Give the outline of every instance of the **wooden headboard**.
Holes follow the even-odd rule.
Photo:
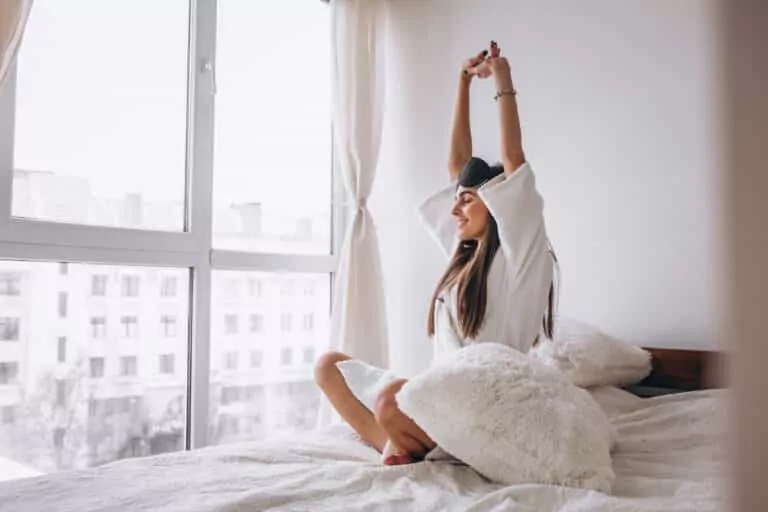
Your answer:
[[[639,395],[652,395],[660,392],[689,391],[722,387],[722,365],[724,358],[722,354],[716,351],[672,349],[642,347],[652,354],[652,373],[642,381],[629,389]]]

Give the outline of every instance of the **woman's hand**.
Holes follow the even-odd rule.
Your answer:
[[[491,41],[490,46],[490,51],[486,58],[479,64],[472,69],[473,73],[482,78],[487,78],[493,75],[496,79],[498,85],[500,83],[506,86],[511,86],[511,72],[509,63],[506,57],[501,57],[501,49],[495,41]]]
[[[473,76],[477,75],[477,68],[486,61],[486,58],[488,54],[488,50],[484,50],[476,55],[476,56],[469,59],[464,62],[461,67],[461,75],[464,80],[470,81]]]

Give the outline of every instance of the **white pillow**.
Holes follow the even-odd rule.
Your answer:
[[[610,448],[613,432],[605,414],[588,392],[572,385],[563,374],[507,346],[496,343],[480,343],[459,350],[408,382],[396,396],[400,409],[415,421],[438,445],[488,478],[508,485],[524,483],[540,483],[592,489],[608,493],[614,479],[610,456]]]
[[[565,373],[573,384],[581,387],[604,386],[615,386],[620,387],[638,383],[651,372],[651,356],[649,352],[611,337],[587,324],[566,318],[556,321],[553,341],[542,337],[539,344],[528,352],[532,357]]]

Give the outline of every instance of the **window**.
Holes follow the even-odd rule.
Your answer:
[[[309,297],[314,296],[315,292],[315,282],[312,280],[305,280],[304,283],[304,295]]]
[[[0,365],[0,385],[8,385],[17,383],[18,369],[18,363],[14,362],[2,362]]]
[[[284,280],[281,284],[280,288],[280,292],[281,296],[291,296],[293,293],[294,285],[294,281],[289,278],[289,279]]]
[[[90,377],[96,379],[103,378],[105,369],[105,361],[103,357],[93,357],[89,359],[90,373]]]
[[[287,332],[291,331],[292,325],[292,317],[290,313],[285,313],[281,314],[281,319],[280,323],[281,327],[281,331],[286,332]]]
[[[121,293],[123,297],[138,297],[139,293],[139,287],[140,281],[139,276],[133,275],[123,275],[121,282],[122,284],[121,289]]]
[[[311,369],[299,364],[301,347],[326,345],[331,274],[338,265],[331,242],[332,209],[331,162],[330,85],[330,23],[328,3],[287,0],[268,4],[243,0],[196,1],[103,0],[39,0],[32,9],[17,60],[0,99],[0,164],[9,179],[0,182],[0,274],[20,277],[0,284],[0,292],[25,298],[0,297],[5,309],[0,314],[0,338],[0,356],[17,364],[4,367],[4,379],[15,383],[2,390],[37,405],[17,409],[14,437],[0,436],[0,455],[43,472],[89,467],[158,450],[156,439],[173,439],[173,450],[235,440],[247,430],[250,437],[307,428],[320,400]],[[278,331],[280,313],[314,314],[315,330],[301,330],[301,316],[292,319],[291,344],[297,346],[291,371],[277,372],[282,340],[268,339],[266,331]],[[234,412],[221,409],[218,394],[236,378],[236,386],[262,389]],[[300,70],[282,58],[270,63],[270,72],[280,80],[265,80],[259,54],[272,55],[266,44],[307,60]],[[60,438],[65,451],[56,454],[50,435],[70,418],[76,421]],[[187,379],[191,349],[210,367]],[[57,398],[56,379],[67,378],[66,405],[52,412]],[[248,336],[250,313],[262,314],[262,333]],[[226,335],[223,319],[228,314],[239,316],[237,334]],[[161,355],[174,355],[173,374],[160,374]],[[66,315],[57,319],[58,292],[67,292]],[[102,358],[101,368],[90,378],[90,358]],[[312,75],[312,94],[306,94],[306,85],[293,80]],[[315,295],[303,296],[303,282],[314,281]],[[291,294],[280,296],[283,281],[293,281]],[[237,283],[228,297],[223,283],[228,277]],[[65,363],[59,363],[59,335],[68,339],[62,347]],[[285,179],[302,185],[292,192]],[[39,437],[39,425],[47,426],[47,436]],[[212,90],[216,70],[217,94]]]
[[[0,274],[0,296],[17,296],[21,294],[20,288],[21,280],[21,276],[16,274]]]
[[[19,318],[11,317],[0,317],[0,341],[19,341]]]
[[[120,320],[121,324],[121,336],[125,338],[136,338],[138,335],[138,318],[135,316],[122,316]]]
[[[161,281],[161,297],[175,297],[177,294],[177,281],[176,277],[170,276],[164,276]]]
[[[262,291],[263,284],[260,279],[252,278],[248,278],[248,285],[249,295],[253,297],[255,296],[259,297],[262,296],[263,289]]]
[[[67,398],[67,385],[66,381],[62,380],[56,380],[56,407],[62,408],[66,406]]]
[[[120,376],[136,376],[137,372],[137,356],[124,356],[120,358]]]
[[[311,314],[305,314],[303,318],[303,329],[306,331],[310,331],[314,329],[314,315],[310,313]]]
[[[235,343],[231,336],[226,334],[224,326],[215,324],[211,334],[211,353],[215,364],[211,367],[209,394],[213,397],[220,396],[222,389],[233,385],[231,372],[239,370],[237,385],[259,386],[261,390],[252,398],[242,398],[247,404],[238,415],[246,426],[252,416],[260,416],[261,422],[249,437],[270,435],[276,429],[310,429],[315,427],[320,394],[314,381],[312,364],[303,362],[311,356],[303,347],[320,347],[329,345],[328,314],[330,309],[331,281],[329,274],[219,270],[214,272],[212,297],[223,296],[227,278],[238,279],[245,283],[258,281],[263,283],[263,299],[246,315],[247,329],[258,328],[260,321],[253,318],[259,314],[262,318],[262,334],[246,336]],[[248,294],[237,301],[212,301],[211,316],[222,320],[235,311],[248,311],[255,300]],[[279,340],[260,337],[272,330],[272,319],[274,319],[274,329],[291,328],[291,346],[287,347]],[[209,426],[219,425],[222,414],[235,414],[229,409],[225,411],[212,409],[209,415]],[[212,437],[216,444],[235,440],[214,427]],[[280,296],[281,284],[287,280],[292,280],[294,292],[290,297]],[[304,314],[313,316],[313,330],[301,329]],[[314,283],[315,295],[304,296],[302,290],[308,280]],[[280,396],[274,400],[267,401],[267,396]],[[294,308],[298,314],[287,308]],[[274,365],[279,371],[272,371]]]
[[[68,296],[67,292],[59,292],[58,297],[58,314],[59,318],[66,318],[67,314],[67,306]]]
[[[15,421],[15,406],[2,406],[0,409],[0,424],[7,425],[13,424]]]
[[[250,314],[250,331],[254,333],[263,332],[263,314]]]
[[[57,342],[57,362],[62,363],[66,362],[66,356],[67,338],[64,336],[59,336]]]
[[[31,14],[18,55],[16,117],[14,143],[13,216],[69,223],[180,231],[184,221],[185,159],[186,153],[187,63],[189,2],[169,2],[161,8],[149,0],[106,2],[93,0],[74,2],[37,2]],[[147,88],[147,76],[151,76],[152,86]],[[66,70],[67,80],[60,80]]]
[[[91,278],[91,296],[105,296],[107,289],[107,283],[108,277],[105,275],[92,275]]]
[[[241,388],[237,387],[223,387],[221,395],[221,401],[222,405],[228,405],[240,401],[241,392]]]
[[[285,366],[287,365],[291,365],[292,363],[292,359],[293,353],[291,348],[287,347],[281,350],[281,365]]]
[[[224,293],[225,291],[226,298],[237,298],[240,296],[241,284],[240,280],[233,278],[228,278],[225,282]]]
[[[225,334],[236,334],[238,331],[238,316],[233,314],[228,314],[224,316],[225,330]]]
[[[303,351],[303,362],[306,364],[313,364],[315,360],[315,351],[314,347],[305,347]]]
[[[214,148],[214,244],[216,248],[279,253],[329,254],[331,246],[331,215],[329,198],[331,194],[331,117],[330,102],[318,98],[331,98],[329,29],[330,23],[327,5],[317,6],[298,1],[280,1],[280,8],[270,2],[220,0],[217,35],[216,72],[217,85]],[[274,41],[280,41],[281,51],[302,55],[303,66],[299,68],[281,61],[274,62]],[[266,80],[259,60],[272,62],[271,72],[280,74],[281,81]],[[303,94],[307,76],[312,76],[312,95]],[[302,187],[286,187],[285,176]],[[286,30],[301,37],[284,37]],[[301,151],[296,151],[297,141],[301,141]]]
[[[160,321],[163,334],[166,337],[173,337],[177,336],[177,324],[175,316],[167,315],[162,315]]]
[[[93,317],[90,319],[91,331],[91,337],[95,339],[104,339],[106,336],[106,317]]]
[[[228,370],[233,370],[237,369],[238,365],[238,353],[235,351],[229,351],[224,354],[224,368]]]
[[[161,354],[159,357],[159,373],[164,374],[171,374],[175,373],[175,358],[173,354]]]

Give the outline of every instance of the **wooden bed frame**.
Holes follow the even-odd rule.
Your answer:
[[[642,347],[652,354],[652,373],[638,384],[629,388],[632,392],[641,396],[650,396],[672,392],[690,391],[723,387],[722,368],[724,359],[721,353],[715,351],[674,349]]]

